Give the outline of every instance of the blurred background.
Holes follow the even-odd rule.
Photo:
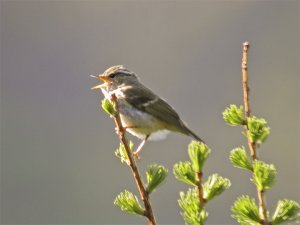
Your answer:
[[[222,112],[230,103],[242,105],[241,68],[241,50],[243,41],[250,41],[249,62],[250,106],[254,114],[267,120],[272,130],[269,138],[259,151],[260,158],[277,166],[277,184],[267,194],[267,201],[271,214],[279,198],[289,198],[300,202],[299,151],[299,1],[89,1],[17,1],[1,0],[1,203],[1,224],[146,224],[146,218],[125,214],[112,204],[116,195],[125,189],[138,193],[129,169],[114,156],[114,151],[120,142],[115,134],[113,121],[101,109],[99,103],[103,97],[101,92],[90,91],[90,87],[99,83],[88,75],[101,73],[111,65],[122,64],[139,75],[143,83],[167,100],[198,135],[204,139],[213,151],[204,169],[205,177],[216,172],[231,180],[232,185],[230,189],[206,206],[210,214],[207,224],[237,224],[230,216],[230,208],[237,196],[247,194],[256,197],[255,186],[249,181],[250,173],[233,168],[228,159],[230,149],[247,144],[240,129],[227,126],[222,119]],[[166,140],[158,142],[149,142],[144,148],[138,166],[143,173],[149,164],[155,162],[166,166],[169,170],[168,181],[151,196],[155,215],[159,224],[183,224],[177,203],[180,191],[187,190],[188,186],[176,180],[172,173],[172,166],[179,161],[187,160],[187,146],[191,139],[178,134],[170,134]]]

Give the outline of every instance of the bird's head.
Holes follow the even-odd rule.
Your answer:
[[[105,72],[97,76],[91,76],[103,81],[105,82],[92,88],[92,90],[106,87],[113,88],[111,89],[117,88],[121,86],[125,86],[134,84],[134,83],[138,82],[138,79],[134,72],[130,71],[123,66],[121,65],[116,65],[118,66],[113,66],[104,71]]]

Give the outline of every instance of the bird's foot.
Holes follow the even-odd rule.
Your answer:
[[[136,151],[133,152],[133,156],[138,159],[140,159],[140,157],[139,153],[141,152],[142,148],[144,145],[149,136],[145,136],[147,137],[141,142]]]
[[[134,151],[133,154],[134,158],[138,159],[142,159],[141,158],[139,154],[139,151]]]

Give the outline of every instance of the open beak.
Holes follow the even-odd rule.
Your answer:
[[[102,74],[101,74],[97,76],[91,75],[89,76],[105,82],[101,84],[93,87],[90,89],[93,90],[98,89],[105,88],[107,84],[109,81],[109,79],[105,76]]]

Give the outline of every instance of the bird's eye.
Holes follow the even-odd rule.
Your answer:
[[[114,77],[119,76],[123,76],[121,77],[128,76],[132,76],[132,74],[130,73],[116,72],[117,73],[113,73],[108,76],[108,77],[113,79]]]
[[[114,74],[110,74],[109,77],[109,78],[113,78],[119,73],[112,73]]]

